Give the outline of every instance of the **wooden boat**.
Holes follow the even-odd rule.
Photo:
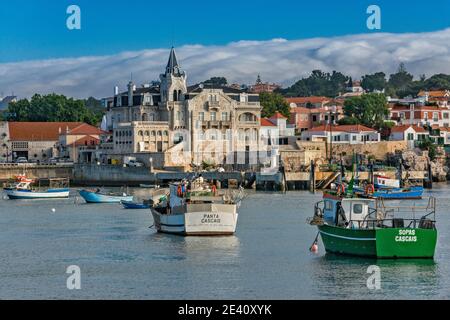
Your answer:
[[[128,201],[122,200],[121,203],[125,209],[150,209],[150,203],[145,201],[141,203],[137,203],[132,201]]]
[[[33,180],[21,177],[20,182],[15,183],[12,185],[4,187],[4,191],[8,198],[13,200],[18,199],[40,199],[63,198],[68,198],[70,193],[68,179],[49,179],[49,188],[46,189],[33,187],[32,184]]]
[[[133,196],[124,195],[108,194],[102,193],[101,194],[99,190],[95,191],[92,191],[83,189],[79,191],[80,196],[88,203],[119,203],[122,201],[133,201]]]
[[[339,254],[381,258],[433,258],[437,240],[437,234],[435,218],[436,199],[430,197],[426,205],[403,206],[388,207],[384,205],[383,199],[368,199],[349,196],[331,191],[326,191],[323,196],[323,200],[317,203],[314,208],[314,216],[307,221],[312,225],[316,225],[323,242],[326,251]]]
[[[178,183],[170,185],[170,194],[167,201],[163,201],[159,204],[151,207],[151,211],[153,216],[155,226],[158,232],[189,236],[193,235],[200,236],[231,235],[235,233],[238,217],[237,209],[243,196],[243,192],[241,189],[237,194],[225,193],[219,194],[215,189],[208,184],[203,182],[203,178],[199,178],[189,183]]]

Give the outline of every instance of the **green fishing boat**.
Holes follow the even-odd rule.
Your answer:
[[[341,191],[324,191],[323,200],[315,204],[313,217],[307,220],[309,224],[318,226],[318,234],[314,246],[317,246],[317,241],[320,233],[326,251],[339,254],[379,258],[434,258],[437,236],[435,213],[436,199],[431,197],[414,206],[385,206],[383,199],[371,199],[359,198]]]

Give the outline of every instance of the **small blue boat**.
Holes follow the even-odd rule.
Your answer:
[[[414,187],[402,188],[385,188],[376,190],[372,195],[372,197],[376,198],[391,199],[418,199],[422,198],[423,192],[424,191],[423,187],[419,186],[412,186]]]
[[[145,203],[134,203],[136,202],[122,200],[121,203],[125,209],[150,209],[150,204]]]
[[[79,191],[80,196],[88,203],[119,203],[122,201],[133,201],[133,196],[124,195],[120,196],[121,195],[101,194],[103,193],[93,191],[85,190],[84,189]]]
[[[415,186],[403,188],[385,188],[375,189],[371,192],[367,192],[369,190],[356,186],[353,189],[356,193],[361,195],[361,196],[373,198],[380,198],[388,200],[416,199],[421,199],[424,191],[423,187],[419,186]]]

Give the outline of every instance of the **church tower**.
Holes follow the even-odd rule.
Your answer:
[[[163,102],[184,101],[184,95],[187,91],[186,78],[186,73],[180,69],[174,48],[172,46],[170,53],[168,62],[166,68],[165,73],[160,75],[161,85],[161,98]]]

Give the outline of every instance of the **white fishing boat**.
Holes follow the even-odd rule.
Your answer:
[[[231,235],[235,233],[238,218],[238,214],[237,210],[243,197],[243,189],[233,192],[218,192],[215,187],[203,182],[203,178],[199,178],[189,183],[178,183],[170,185],[170,194],[167,200],[151,207],[151,211],[154,219],[154,226],[158,232],[176,234],[188,236],[200,236]]]
[[[68,198],[70,192],[68,179],[49,179],[49,188],[45,189],[40,187],[36,187],[32,186],[32,180],[26,179],[22,179],[22,181],[17,182],[12,185],[4,187],[4,191],[7,196],[12,200],[19,199],[39,199],[62,198]]]

